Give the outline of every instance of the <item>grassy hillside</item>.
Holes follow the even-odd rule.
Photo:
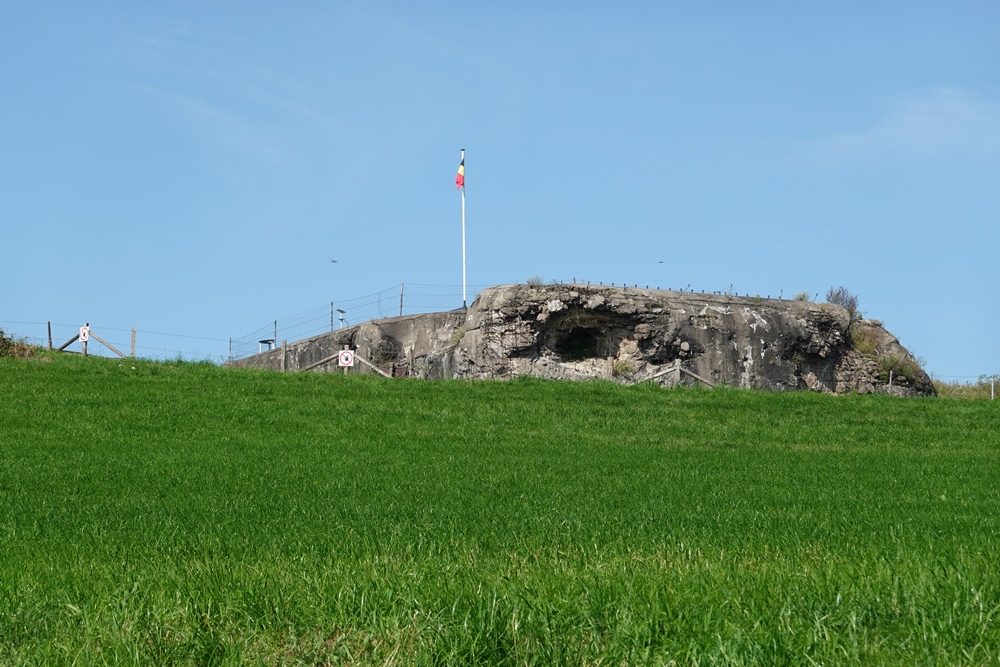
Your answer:
[[[198,365],[60,357],[0,362],[0,664],[667,664],[834,664],[994,664],[1000,656],[1000,407],[993,402],[629,387],[600,383],[409,381],[335,375],[283,375]]]

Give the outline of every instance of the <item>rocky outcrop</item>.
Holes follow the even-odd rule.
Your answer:
[[[337,369],[336,352],[347,346],[389,375],[428,378],[510,378],[524,375],[575,380],[603,378],[625,383],[652,381],[666,385],[706,383],[775,390],[804,389],[835,393],[888,392],[899,395],[934,394],[933,384],[913,357],[876,321],[851,322],[846,309],[830,304],[630,288],[575,285],[512,285],[485,289],[467,310],[377,320],[295,343],[285,348],[233,363],[289,370]]]

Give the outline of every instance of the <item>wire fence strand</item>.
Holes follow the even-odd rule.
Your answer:
[[[158,332],[136,329],[134,351],[132,345],[132,329],[104,326],[97,322],[91,322],[90,330],[124,355],[158,360],[171,359],[220,363],[225,361],[228,348],[228,339],[220,339],[194,335]],[[80,325],[55,322],[6,321],[0,321],[0,327],[9,333],[15,332],[18,339],[37,346],[59,348],[71,341],[79,334]],[[93,356],[118,357],[115,353],[93,338],[88,345],[88,354]],[[66,349],[71,352],[77,352],[81,350],[80,342],[73,342]],[[51,342],[48,336],[51,329]]]
[[[105,326],[91,322],[91,329],[123,354],[150,359],[169,359],[222,363],[251,356],[284,340],[292,342],[373,320],[408,315],[455,310],[464,306],[462,285],[420,284],[403,283],[361,296],[329,302],[306,311],[273,319],[255,330],[240,337],[221,339],[202,336]],[[0,331],[32,345],[58,348],[79,334],[80,324],[0,320]],[[930,374],[936,380],[962,384],[989,385],[991,380],[996,381],[998,375],[958,376]],[[118,356],[96,341],[88,347],[88,353],[97,356]],[[468,285],[467,298],[470,304],[487,285]],[[605,285],[616,286],[614,282],[604,283],[574,278],[569,284]],[[713,293],[740,295],[730,287]],[[79,342],[66,348],[70,351],[79,351]],[[780,290],[777,299],[789,299]],[[689,285],[679,291],[693,291]],[[136,331],[133,349],[132,331]],[[552,284],[565,284],[553,279]]]
[[[462,287],[454,285],[410,284],[404,283],[369,294],[357,297],[329,302],[325,305],[296,314],[277,318],[248,334],[232,339],[230,359],[239,359],[256,354],[265,349],[279,344],[282,340],[295,341],[327,333],[336,329],[373,320],[416,314],[453,310],[462,307]],[[470,302],[487,285],[477,285],[466,288]]]

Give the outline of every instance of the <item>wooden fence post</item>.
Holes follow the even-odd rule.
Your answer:
[[[108,342],[92,331],[88,334],[102,344],[121,358],[125,358],[125,355]]]
[[[79,334],[77,334],[64,344],[56,350],[62,352],[68,347],[79,339]]]

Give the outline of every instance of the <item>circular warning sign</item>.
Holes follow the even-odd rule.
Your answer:
[[[79,340],[82,342],[86,342],[89,340],[89,336],[90,332],[89,327],[84,326],[79,329]]]
[[[348,350],[344,350],[339,353],[338,360],[340,367],[353,367],[355,363],[354,351]]]

